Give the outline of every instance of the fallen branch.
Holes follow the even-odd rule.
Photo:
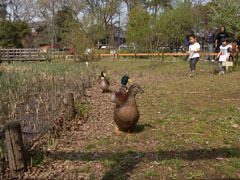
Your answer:
[[[202,92],[184,92],[187,94],[205,94]]]

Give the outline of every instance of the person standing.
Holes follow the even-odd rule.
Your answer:
[[[222,40],[225,39],[229,38],[229,35],[227,34],[225,26],[221,26],[220,31],[217,35],[216,40],[216,44],[215,45],[216,49],[216,53],[219,53],[220,51],[220,47],[222,44]]]
[[[191,72],[190,77],[194,77],[195,75],[195,73],[196,65],[200,57],[200,53],[199,55],[200,49],[200,44],[198,43],[194,34],[190,35],[190,43],[191,45],[189,47],[189,51],[188,53],[190,57],[190,68]]]
[[[230,53],[232,47],[229,43],[228,45],[229,41],[227,38],[223,38],[225,39],[222,39],[222,45],[220,47],[220,52],[218,54],[217,58],[219,58],[219,75],[224,74],[225,74],[225,70],[226,71],[224,67],[223,66],[223,62],[229,61]]]
[[[184,46],[188,49],[189,49],[190,43],[190,36],[194,34],[194,33],[191,29],[188,33],[188,36],[187,34],[186,38],[184,42]],[[184,59],[184,61],[187,61],[189,57],[189,55],[187,55]]]
[[[208,45],[208,53],[214,53],[214,48],[216,40],[216,32],[218,28],[216,27],[214,27],[210,33],[209,33],[207,41]],[[205,61],[206,62],[210,61],[214,62],[214,56],[210,55],[208,55]]]

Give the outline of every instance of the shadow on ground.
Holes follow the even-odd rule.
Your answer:
[[[89,162],[90,161],[95,161],[99,160],[102,161],[106,160],[113,161],[113,166],[112,164],[111,169],[104,174],[103,180],[120,179],[118,178],[125,179],[129,178],[131,174],[138,164],[143,161],[147,162],[151,161],[155,161],[159,162],[165,160],[169,160],[178,158],[179,159],[187,160],[191,161],[208,159],[225,158],[234,158],[232,157],[240,158],[240,148],[230,148],[208,149],[189,150],[185,151],[162,151],[162,150],[155,152],[127,152],[111,153],[105,152],[107,153],[101,152],[60,152],[62,151],[46,152],[49,157],[60,160],[65,160],[76,161],[76,160]],[[217,180],[216,178],[211,180]],[[236,178],[231,180],[237,180]]]
[[[140,133],[144,131],[145,127],[153,128],[153,126],[149,124],[142,124],[138,125],[139,124],[136,125],[132,128],[131,133],[135,134]]]

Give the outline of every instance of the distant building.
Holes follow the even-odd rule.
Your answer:
[[[117,48],[122,44],[125,43],[125,34],[123,29],[119,27],[113,25],[109,25],[108,28],[109,34],[108,32],[108,37],[106,39],[102,39],[101,42],[101,43],[98,48],[99,48],[104,45],[105,45]]]

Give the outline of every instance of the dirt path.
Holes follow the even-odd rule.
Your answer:
[[[65,132],[61,132],[60,138],[57,139],[57,146],[55,150],[49,149],[45,152],[44,163],[40,163],[43,164],[40,168],[33,168],[31,173],[30,171],[25,174],[24,178],[43,179],[101,179],[104,175],[104,168],[99,162],[93,161],[87,161],[86,158],[94,158],[95,156],[93,152],[90,157],[83,153],[90,153],[87,147],[101,139],[109,138],[115,134],[115,124],[113,120],[113,105],[110,100],[112,93],[106,93],[102,94],[98,89],[97,85],[96,85],[89,89],[85,93],[87,97],[83,100],[90,104],[91,109],[91,113],[86,123],[78,128],[71,127],[71,131]],[[111,83],[111,89],[114,90],[118,86]]]

